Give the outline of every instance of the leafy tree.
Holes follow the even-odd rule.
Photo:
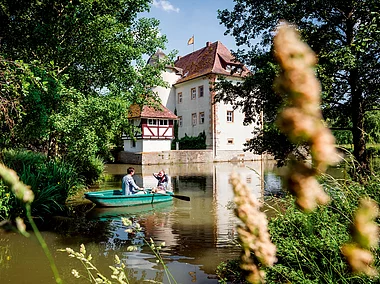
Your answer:
[[[149,10],[150,0],[133,1],[127,0],[46,1],[0,0],[0,89],[0,127],[3,134],[0,138],[0,148],[9,147],[22,147],[45,153],[50,157],[59,156],[75,164],[80,173],[85,174],[89,183],[99,175],[102,168],[99,158],[106,159],[110,157],[110,150],[118,145],[122,132],[128,132],[130,127],[127,118],[127,110],[132,103],[143,104],[155,97],[151,87],[165,85],[159,74],[167,62],[162,61],[153,66],[146,63],[145,57],[164,47],[167,38],[159,34],[158,21],[154,19],[138,18],[138,13]]]
[[[319,61],[316,71],[322,84],[323,110],[324,117],[330,122],[332,127],[344,129],[348,129],[352,132],[354,148],[354,155],[365,173],[369,169],[368,158],[366,154],[365,127],[365,116],[367,112],[378,108],[380,101],[379,90],[380,60],[379,56],[380,42],[380,3],[375,0],[366,1],[354,0],[344,1],[340,0],[328,1],[288,1],[280,0],[258,1],[235,0],[235,5],[232,11],[224,10],[219,12],[218,17],[227,29],[226,34],[233,34],[239,47],[246,44],[247,48],[236,51],[237,58],[252,68],[253,78],[249,78],[243,83],[233,87],[226,82],[219,86],[222,89],[234,88],[237,93],[236,97],[230,98],[231,91],[218,97],[234,102],[237,106],[241,105],[248,116],[264,110],[264,122],[269,123],[273,122],[275,111],[280,104],[280,99],[273,93],[271,85],[278,69],[273,63],[271,47],[274,29],[280,20],[284,19],[297,26],[303,38],[317,54]],[[259,135],[250,142],[249,148],[258,153],[268,150],[271,154],[273,146],[269,143],[282,135],[273,127],[264,128],[263,135]],[[286,154],[297,148],[284,141]],[[236,103],[240,97],[243,101]]]
[[[34,0],[0,0],[0,32],[1,42],[0,51],[8,58],[22,60],[26,62],[37,60],[55,70],[58,77],[68,73],[67,84],[86,94],[102,91],[105,89],[122,92],[131,96],[135,94],[145,94],[156,81],[154,76],[144,77],[150,74],[145,69],[152,71],[152,66],[146,66],[143,55],[152,54],[159,48],[164,48],[165,36],[160,36],[158,28],[158,19],[137,18],[138,13],[149,10],[150,0],[133,1],[129,0],[111,0],[99,1],[95,0],[81,1],[75,0],[71,1],[61,0],[57,1],[49,0],[42,1]]]

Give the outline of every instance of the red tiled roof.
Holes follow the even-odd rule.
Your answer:
[[[170,119],[178,119],[178,117],[172,112],[164,106],[161,104],[156,108],[155,108],[151,106],[143,106],[142,112],[140,106],[136,104],[134,104],[130,106],[130,107],[128,115],[128,118],[149,118]]]
[[[237,61],[235,59],[229,50],[219,41],[212,43],[207,43],[205,47],[180,58],[174,63],[175,67],[183,68],[183,76],[176,83],[181,83],[195,78],[201,76],[209,74],[218,74],[227,76],[240,77],[244,77],[250,72],[244,65]],[[227,65],[238,66],[242,68],[242,73],[237,73],[231,74],[231,71],[227,71],[226,68]]]

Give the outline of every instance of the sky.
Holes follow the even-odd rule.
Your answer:
[[[157,18],[160,22],[160,29],[161,33],[166,35],[168,40],[167,49],[163,51],[168,54],[171,50],[178,50],[178,55],[183,56],[196,50],[204,47],[208,41],[213,42],[220,40],[229,50],[238,50],[233,37],[229,35],[225,37],[224,33],[226,29],[224,25],[220,24],[217,18],[217,9],[221,10],[225,9],[232,10],[234,6],[233,0],[153,0],[150,12],[143,16]],[[187,45],[188,40],[194,35],[194,45]]]

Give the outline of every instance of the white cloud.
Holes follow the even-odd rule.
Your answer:
[[[180,10],[180,9],[173,6],[169,1],[163,0],[153,0],[153,6],[157,8],[163,9],[165,11],[169,12],[173,11],[178,13]]]

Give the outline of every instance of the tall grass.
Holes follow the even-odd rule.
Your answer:
[[[378,279],[372,279],[363,275],[352,274],[340,249],[342,245],[350,240],[350,228],[352,224],[353,214],[358,205],[359,197],[370,197],[379,202],[380,198],[378,192],[380,179],[374,175],[365,186],[349,180],[339,181],[325,175],[322,182],[325,189],[332,198],[331,202],[328,206],[320,207],[311,213],[305,214],[299,211],[294,204],[293,198],[289,196],[284,199],[277,201],[286,209],[284,213],[278,212],[278,216],[270,220],[269,227],[272,240],[277,247],[277,254],[278,262],[271,268],[267,268],[267,283],[378,283]],[[379,248],[375,252],[378,260]]]
[[[59,159],[49,160],[42,154],[26,151],[7,150],[2,152],[2,160],[5,165],[15,170],[19,175],[22,182],[29,185],[35,196],[31,212],[34,217],[39,217],[43,218],[62,213],[65,209],[65,204],[66,200],[80,189],[84,187],[83,179],[78,175],[75,168],[67,163]],[[4,210],[0,205],[0,217],[4,219],[7,218],[12,219],[17,216],[25,216],[24,207],[18,200],[11,195],[10,196],[7,204],[3,204]],[[3,188],[3,191],[0,190],[0,194],[5,195],[11,191],[0,184],[0,189]]]

